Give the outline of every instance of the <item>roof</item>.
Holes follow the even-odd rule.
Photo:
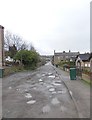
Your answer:
[[[71,57],[71,58],[74,62],[76,59],[76,57]]]
[[[80,57],[82,61],[88,61],[90,56],[90,54],[88,53],[84,53],[86,54],[79,54],[79,58]]]
[[[0,25],[0,28],[4,29],[4,27]]]
[[[92,53],[90,53],[89,61],[92,57]]]
[[[65,56],[63,55],[67,56],[71,56],[69,57],[74,56],[80,55],[79,54],[79,52],[59,52],[55,53],[55,56]]]

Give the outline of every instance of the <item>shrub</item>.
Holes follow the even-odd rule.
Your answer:
[[[33,69],[35,69],[35,67],[36,67],[39,60],[39,54],[38,53],[34,51],[22,50],[18,52],[17,53],[14,57],[15,61],[16,60],[22,61],[21,62],[24,66],[25,68],[29,68],[29,67]]]

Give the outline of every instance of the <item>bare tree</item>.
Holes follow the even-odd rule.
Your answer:
[[[28,49],[28,45],[24,42],[21,46],[21,48],[19,49],[24,50]]]
[[[15,34],[10,33],[12,32],[6,31],[5,34],[5,38],[4,36],[5,40],[5,48],[9,50],[9,47],[15,45],[18,51],[19,50],[20,50],[22,45],[24,44],[23,39],[19,36]]]
[[[9,50],[9,46],[13,45],[12,44],[11,41],[12,43],[12,34],[8,31],[5,32],[4,41],[5,43],[4,44],[5,48]]]
[[[31,52],[32,51],[36,51],[35,47],[31,44],[30,47]]]

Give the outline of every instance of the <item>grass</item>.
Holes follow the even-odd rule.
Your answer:
[[[85,76],[82,77],[82,81],[90,85],[91,83],[91,82],[88,77],[84,77],[88,75],[84,74]],[[62,69],[64,72],[63,67],[58,67],[61,69]],[[67,73],[69,73],[69,71],[65,71]]]
[[[22,65],[12,65],[12,66],[6,67],[4,68],[4,76],[8,76],[8,75],[16,73],[16,72],[21,72],[21,71],[32,71],[43,65],[42,63],[39,63],[36,67],[34,64],[30,66],[22,66]],[[45,64],[45,63],[44,64]]]
[[[23,66],[11,66],[9,67],[5,67],[4,72],[4,76],[5,76],[18,72],[24,71],[25,70]]]
[[[90,80],[82,79],[83,83],[90,85],[91,83],[91,81]]]

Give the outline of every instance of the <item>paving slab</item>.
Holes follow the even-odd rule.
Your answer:
[[[78,110],[81,115],[80,117],[83,118],[90,118],[90,85],[84,81],[82,80],[77,79],[79,80],[70,80],[69,73],[64,71],[59,68],[55,68],[58,73],[60,77],[64,82],[67,86],[70,92],[71,90],[72,94],[72,95],[74,99],[76,102],[78,109]]]

